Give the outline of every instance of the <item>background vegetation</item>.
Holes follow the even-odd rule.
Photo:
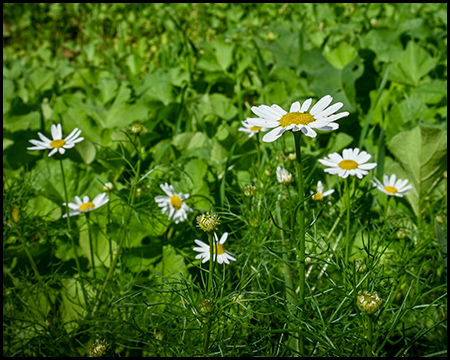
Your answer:
[[[289,356],[287,323],[301,326],[309,356],[362,356],[366,345],[364,320],[354,302],[358,290],[376,290],[385,301],[373,324],[377,356],[429,356],[446,354],[447,200],[447,4],[17,4],[3,4],[3,356],[84,356],[95,341],[106,339],[109,356],[195,356],[203,353],[203,311],[215,313],[209,354],[220,356]],[[329,93],[351,115],[339,121],[340,129],[302,142],[307,193],[315,189],[318,180],[337,190],[328,202],[308,205],[308,250],[309,258],[304,324],[289,317],[284,292],[281,234],[274,223],[276,201],[284,209],[288,208],[285,189],[278,185],[274,170],[279,164],[294,173],[294,164],[287,155],[294,152],[294,138],[288,134],[271,145],[237,131],[253,106],[277,104],[288,110],[293,101],[317,100]],[[86,219],[83,215],[74,220],[79,253],[90,296],[102,282],[111,263],[109,244],[117,245],[131,186],[138,188],[124,248],[113,278],[94,317],[86,316],[87,306],[80,299],[79,278],[63,215],[64,194],[59,163],[44,152],[27,150],[38,131],[48,135],[51,124],[62,123],[65,135],[78,126],[85,140],[63,156],[69,195],[97,195],[107,181],[114,183],[108,210],[91,213],[98,258],[104,259],[93,280]],[[359,185],[352,200],[353,269],[345,269],[335,249],[345,230],[341,217],[341,186],[337,177],[326,176],[316,159],[351,146],[370,152],[377,166]],[[213,309],[204,309],[202,272],[191,248],[204,235],[195,225],[195,215],[214,209],[222,219],[221,232],[230,231],[227,249],[238,259],[224,269],[220,295]],[[191,196],[190,205],[196,210],[186,222],[174,225],[153,201],[165,181]],[[389,199],[370,185],[370,177],[386,173],[408,180],[415,188],[403,199]],[[245,197],[241,189],[250,184],[258,186],[256,197]],[[137,123],[144,127],[139,146],[130,128]],[[342,284],[342,271],[351,271],[353,289]],[[134,183],[138,158],[141,177]],[[362,261],[366,269],[359,271],[355,261]]]

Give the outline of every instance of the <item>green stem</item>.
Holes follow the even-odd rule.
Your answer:
[[[71,241],[72,247],[74,254],[78,273],[80,278],[81,286],[86,307],[88,304],[88,300],[84,284],[83,277],[81,270],[80,262],[78,256],[77,250],[74,238],[72,236],[71,232],[70,213],[68,204],[69,204],[68,198],[68,194],[66,185],[65,176],[62,158],[60,158],[60,165],[62,177],[65,196],[65,203],[67,219],[68,232],[66,233]]]
[[[305,281],[305,205],[304,203],[300,205],[298,212],[300,217],[299,224],[299,237],[297,249],[300,266],[299,272],[300,282],[300,287],[299,291],[298,304],[301,309],[304,305]],[[298,192],[299,198],[298,203],[302,203],[304,200],[304,194],[303,171],[301,159],[301,131],[294,132],[296,155],[296,164],[297,176]],[[303,337],[300,335],[299,342],[299,347],[300,355],[304,355],[304,348]],[[298,314],[301,318],[303,312],[302,311]],[[294,235],[293,227],[292,230]]]
[[[85,213],[86,216],[88,228],[88,232],[90,249],[91,257],[91,261],[93,272],[93,278],[96,279],[95,263],[94,256],[94,250],[92,240],[91,232],[90,217],[90,213],[88,212]]]
[[[210,249],[209,272],[208,276],[207,293],[208,299],[211,300],[212,296],[211,292],[212,290],[213,275],[214,265],[214,260],[213,262],[214,256],[214,245],[215,247],[214,240],[214,236],[209,233],[208,234]]]
[[[257,161],[257,179],[260,179],[261,160],[260,147],[261,146],[259,140],[259,133],[260,132],[256,133],[256,143]],[[258,182],[258,186],[259,188],[259,184]]]
[[[299,274],[300,278],[299,307],[303,306],[304,302],[305,278],[305,216],[304,203],[299,207],[298,211],[300,219],[299,222],[299,238],[297,247],[298,251],[300,266]],[[294,133],[295,138],[296,158],[297,181],[298,187],[298,192],[299,198],[298,203],[302,203],[304,200],[304,194],[303,171],[301,159],[301,146],[300,142],[301,138],[301,132],[299,131]]]
[[[348,176],[345,180],[345,189],[346,211],[346,235],[345,240],[346,238],[345,245],[345,264],[347,264],[348,265],[350,245],[350,192],[349,183],[349,179]]]
[[[367,348],[367,357],[372,357],[373,355],[373,331],[372,316],[370,315],[367,316],[368,320],[367,337],[368,341]]]
[[[140,158],[140,138],[137,134],[137,155],[138,157],[135,174],[135,178],[132,182],[130,192],[130,196],[128,205],[129,209],[126,221],[125,220],[122,236],[119,242],[118,246],[117,251],[114,257],[104,282],[99,293],[94,307],[91,313],[91,317],[93,317],[99,306],[102,297],[107,285],[118,262],[119,256],[120,256],[123,244],[129,229],[129,222],[130,222],[133,209],[133,206],[136,193],[136,188],[139,182],[140,166],[141,159]]]

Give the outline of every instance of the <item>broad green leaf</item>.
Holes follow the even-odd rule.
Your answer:
[[[234,43],[227,43],[222,40],[219,40],[215,42],[214,41],[213,46],[214,50],[217,61],[223,71],[226,72],[233,60],[233,51],[235,46]]]
[[[412,40],[408,42],[405,50],[396,57],[390,72],[390,79],[398,82],[417,86],[419,83],[421,78],[430,72],[437,64],[437,58],[433,58],[428,52],[414,41]]]
[[[145,100],[157,100],[161,101],[164,105],[168,105],[169,103],[173,101],[173,92],[172,80],[171,76],[167,71],[163,70],[158,70],[155,72],[144,76],[143,80],[143,84],[136,89],[136,96],[141,97]]]
[[[85,164],[89,164],[93,162],[95,159],[96,153],[96,149],[92,142],[89,142],[91,141],[85,139],[85,140],[77,144],[75,148],[78,153],[79,153]]]
[[[101,78],[99,81],[98,86],[97,86],[100,91],[100,96],[99,96],[103,105],[110,101],[111,100],[116,96],[118,89],[118,84],[115,78],[110,77],[108,78]]]
[[[163,276],[175,277],[179,277],[181,273],[181,275],[185,277],[188,275],[187,268],[183,256],[179,255],[174,248],[170,245],[164,245],[163,248],[161,261],[155,266],[155,272]],[[193,259],[195,256],[193,253]]]
[[[324,51],[323,55],[330,63],[332,65],[337,69],[342,69],[354,59],[357,53],[356,49],[348,43],[342,42],[337,47],[333,49],[328,51]]]
[[[42,92],[51,89],[54,83],[54,75],[53,71],[41,68],[38,68],[31,74],[29,78],[33,85],[33,87],[36,91],[40,91]]]
[[[420,207],[422,199],[433,191],[434,185],[441,177],[446,165],[447,139],[447,131],[441,128],[431,125],[421,124],[411,130],[401,132],[392,138],[387,144],[388,148],[405,170],[411,183],[414,188],[413,196],[408,198],[416,214],[419,215]]]
[[[238,110],[233,104],[231,100],[224,95],[215,93],[210,95],[209,97],[211,109],[212,112],[221,118],[228,120],[234,118],[238,114]]]
[[[447,94],[447,82],[443,80],[435,79],[428,83],[422,83],[411,91],[411,97],[416,98],[427,104],[436,104],[440,102]]]

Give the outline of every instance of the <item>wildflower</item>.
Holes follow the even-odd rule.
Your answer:
[[[328,94],[322,98],[308,111],[312,102],[311,98],[305,101],[302,106],[299,101],[294,102],[290,108],[290,112],[287,112],[279,106],[275,104],[271,106],[263,105],[256,107],[252,107],[252,111],[261,118],[250,118],[246,120],[250,125],[268,128],[274,128],[263,137],[263,141],[268,142],[273,142],[283,135],[285,131],[291,130],[292,132],[301,131],[306,135],[310,137],[316,137],[317,133],[312,129],[325,130],[336,130],[339,126],[335,121],[350,114],[347,112],[333,114],[344,105],[339,102],[328,107],[333,98]]]
[[[367,175],[369,170],[373,169],[378,164],[374,163],[366,163],[372,156],[365,151],[361,151],[357,148],[353,149],[343,149],[343,157],[337,153],[330,154],[324,159],[319,159],[318,161],[329,168],[325,169],[324,171],[331,174],[338,174],[341,178],[346,178],[350,175],[354,176],[355,175],[360,179]]]
[[[189,194],[177,193],[172,185],[166,183],[160,185],[161,189],[165,192],[167,196],[160,195],[155,197],[155,200],[162,209],[162,213],[167,213],[169,220],[173,219],[176,224],[187,219],[187,211],[193,212],[193,210],[183,201],[189,198]]]
[[[244,195],[247,197],[252,197],[256,195],[257,187],[253,185],[246,185],[243,189]]]
[[[248,119],[246,121],[242,121],[242,123],[244,127],[241,127],[237,130],[239,131],[247,133],[249,138],[253,137],[253,136],[261,131],[266,131],[269,129],[259,126],[250,125],[247,121]]]
[[[70,208],[69,214],[70,216],[79,215],[80,213],[84,213],[89,212],[102,206],[109,201],[109,197],[105,193],[101,193],[94,198],[91,202],[88,196],[83,196],[83,202],[79,196],[75,196],[75,203],[68,203],[68,207]],[[63,217],[67,217],[67,214],[64,214]],[[66,202],[62,204],[66,207]]]
[[[220,264],[224,263],[228,265],[230,260],[237,261],[229,252],[225,250],[224,244],[227,240],[228,234],[226,231],[219,240],[215,232],[213,237],[215,238],[214,242],[213,253],[213,260],[218,262]],[[206,244],[201,241],[196,239],[195,242],[198,246],[193,248],[193,250],[201,254],[196,255],[196,259],[203,259],[202,264],[210,260],[210,245]]]
[[[94,344],[89,348],[89,356],[92,357],[100,357],[106,352],[107,348],[109,345],[105,340],[99,341],[100,340],[96,340]]]
[[[323,200],[323,197],[330,195],[336,190],[332,189],[331,189],[325,192],[324,193],[324,188],[321,181],[319,179],[317,186],[317,193],[311,192],[313,194],[312,199],[316,201],[320,201]]]
[[[285,169],[278,166],[277,169],[276,173],[278,181],[280,184],[287,185],[293,181],[293,177],[291,173],[290,173]]]
[[[210,232],[216,230],[218,226],[220,223],[220,219],[217,214],[210,215],[208,212],[204,214],[197,216],[196,221],[197,219],[197,226],[201,228],[202,230],[206,232]]]
[[[362,295],[358,295],[357,298],[357,305],[360,310],[364,313],[368,315],[371,315],[375,313],[380,307],[383,301],[379,296],[377,292],[376,291],[372,292],[364,291]]]
[[[400,179],[396,180],[396,175],[392,174],[389,178],[385,173],[383,176],[383,185],[379,180],[375,178],[372,182],[378,189],[388,195],[393,196],[402,197],[409,191],[413,189],[412,185],[407,185],[408,180],[402,180]]]
[[[51,156],[59,151],[60,154],[64,154],[66,149],[69,149],[74,147],[76,143],[80,142],[85,139],[78,136],[82,133],[80,129],[76,128],[63,140],[61,124],[55,125],[53,124],[51,127],[51,132],[53,140],[49,139],[40,133],[38,131],[38,135],[42,141],[36,140],[29,140],[29,142],[36,146],[26,148],[29,150],[39,150],[52,149],[47,156]]]

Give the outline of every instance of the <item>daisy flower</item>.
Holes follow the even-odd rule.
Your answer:
[[[244,127],[241,127],[237,130],[239,131],[247,133],[249,138],[253,137],[255,134],[261,131],[266,131],[269,129],[259,126],[252,125],[247,122],[248,118],[246,121],[242,121],[242,123]]]
[[[217,235],[218,234],[214,233],[214,238],[215,238],[214,242],[213,255],[213,260],[218,262],[220,264],[224,263],[229,265],[229,261],[237,261],[229,252],[225,250],[224,244],[227,240],[228,234],[226,231],[219,240]],[[198,246],[193,248],[193,250],[200,253],[194,258],[199,259],[203,259],[202,264],[210,260],[210,245],[206,244],[201,241],[196,239],[195,242]]]
[[[287,185],[293,181],[293,177],[291,173],[285,169],[278,166],[276,171],[277,179],[280,184]]]
[[[334,113],[342,107],[343,103],[339,102],[329,106],[333,99],[329,94],[322,98],[309,110],[312,102],[311,98],[307,100],[301,105],[299,101],[294,102],[291,106],[289,112],[287,112],[279,106],[275,104],[271,106],[263,105],[256,107],[252,107],[251,111],[261,118],[250,118],[246,120],[250,125],[273,129],[263,136],[263,141],[268,142],[273,142],[283,135],[285,131],[301,131],[306,135],[310,137],[317,137],[317,132],[312,129],[323,130],[336,130],[339,126],[335,121],[350,114],[348,112]]]
[[[365,151],[361,151],[357,148],[354,149],[343,149],[343,156],[337,153],[329,154],[326,158],[317,160],[322,164],[329,167],[323,171],[332,174],[338,174],[341,178],[346,178],[350,175],[352,176],[356,175],[359,179],[368,174],[368,170],[372,169],[378,164],[374,163],[366,163],[372,156]]]
[[[46,137],[38,132],[38,135],[41,141],[37,140],[29,140],[29,142],[36,146],[26,148],[29,150],[41,150],[52,149],[47,156],[51,156],[59,151],[60,154],[64,154],[66,149],[69,149],[74,147],[76,143],[81,142],[84,138],[78,136],[82,133],[80,129],[76,128],[63,140],[62,129],[61,124],[56,125],[52,124],[51,128],[51,132],[53,140],[51,140]]]
[[[376,178],[372,182],[378,189],[388,195],[402,197],[408,192],[414,188],[410,185],[407,186],[408,180],[404,180],[398,179],[397,181],[395,173],[389,177],[385,173],[383,176],[383,184]]]
[[[193,210],[183,201],[189,198],[189,194],[177,193],[172,185],[166,183],[160,185],[161,189],[165,192],[167,196],[160,195],[155,197],[155,200],[162,209],[162,213],[167,213],[169,220],[173,219],[176,224],[187,219],[187,211],[193,212]]]
[[[314,191],[310,193],[313,194],[312,199],[316,201],[321,201],[325,197],[332,194],[335,190],[333,189],[324,192],[324,188],[321,181],[319,179],[317,186],[317,192],[314,195]]]
[[[75,196],[75,203],[68,203],[69,211],[69,216],[79,215],[80,213],[84,213],[89,212],[102,206],[109,201],[109,197],[104,193],[97,195],[91,202],[88,196],[84,196],[82,201],[79,196]],[[67,214],[64,214],[63,217],[67,217]],[[66,207],[66,202],[62,204]]]

